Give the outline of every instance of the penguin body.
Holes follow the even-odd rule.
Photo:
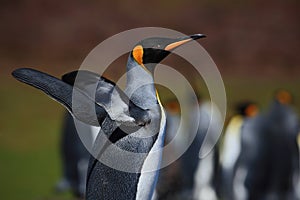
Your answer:
[[[91,157],[90,166],[88,171],[87,188],[87,199],[135,199],[139,197],[138,199],[149,199],[152,195],[154,188],[155,173],[151,172],[141,173],[147,158],[147,154],[156,147],[161,147],[164,136],[164,127],[165,119],[160,124],[160,118],[151,117],[151,123],[144,128],[143,127],[136,130],[136,128],[121,127],[117,127],[110,119],[105,119],[102,125],[104,126],[96,140],[94,147],[95,147],[94,152],[102,152],[97,159]],[[106,127],[111,127],[114,129],[110,141],[116,146],[111,148],[108,145],[107,149],[103,150],[106,146],[106,143],[103,143],[104,139],[102,138],[104,134],[110,134],[112,129],[106,129]],[[102,159],[108,162],[112,165],[116,165],[121,164],[123,168],[133,172],[122,171],[106,166],[104,163],[97,161]],[[147,187],[139,184],[139,180],[143,179],[143,176],[148,176],[147,184],[148,181]],[[148,129],[154,130],[157,132],[152,136],[145,137],[148,133]],[[152,159],[152,165],[159,166],[159,160]],[[134,153],[134,155],[128,155],[121,152],[124,151]],[[115,137],[126,135],[122,138],[115,138]],[[155,110],[155,112],[161,112],[163,111]],[[126,132],[122,131],[126,128]]]
[[[267,167],[268,165],[267,157],[270,152],[267,153],[268,149],[266,140],[268,140],[266,133],[264,130],[264,118],[260,115],[250,119],[246,119],[243,123],[241,131],[240,141],[241,141],[240,151],[233,169],[232,179],[233,187],[233,195],[234,199],[260,199],[261,191],[259,190],[264,190],[265,185],[268,178],[265,176],[270,169]]]
[[[127,83],[125,93],[110,81],[93,73],[85,71],[72,72],[64,76],[62,81],[47,74],[30,69],[18,69],[13,72],[13,76],[19,80],[43,91],[67,108],[75,118],[90,125],[101,125],[101,130],[97,137],[92,150],[93,156],[90,160],[87,177],[86,199],[89,200],[101,199],[110,200],[118,199],[123,200],[132,200],[136,199],[145,200],[152,198],[157,179],[158,169],[161,157],[161,149],[164,139],[165,121],[164,112],[159,100],[154,84],[153,75],[156,64],[162,60],[174,49],[181,45],[204,36],[200,34],[175,39],[165,38],[149,38],[142,41],[135,46],[129,56],[127,67]],[[89,79],[77,77],[78,73]]]
[[[298,176],[299,172],[299,151],[297,147],[297,132],[299,125],[298,118],[294,112],[289,105],[282,104],[275,99],[265,116],[266,117],[265,124],[268,127],[264,127],[266,136],[269,140],[268,143],[269,149],[265,152],[269,153],[266,156],[268,161],[271,166],[267,174],[269,177],[269,181],[266,188],[266,199],[275,199],[273,196],[275,195],[277,199],[296,199],[294,184],[295,179],[293,178]]]
[[[239,158],[241,154],[242,148],[242,137],[249,137],[251,138],[243,140],[248,141],[253,141],[254,136],[250,133],[246,133],[246,131],[253,131],[248,128],[243,129],[244,126],[249,126],[246,124],[252,124],[252,117],[257,116],[258,108],[255,102],[248,101],[244,101],[238,103],[235,107],[237,114],[232,117],[229,122],[225,131],[223,142],[221,147],[220,164],[220,176],[221,186],[219,189],[219,194],[222,198],[230,200],[235,199],[244,199],[245,193],[245,189],[243,184],[237,184],[234,182],[240,182],[244,180],[243,167],[236,175],[236,168],[240,160]],[[247,148],[251,148],[245,146],[245,151],[253,151]],[[243,130],[244,132],[243,136],[242,135]],[[248,125],[251,127],[253,125]]]

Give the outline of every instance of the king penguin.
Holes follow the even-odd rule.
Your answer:
[[[86,195],[86,200],[113,200],[117,199],[122,200],[148,200],[152,199],[158,175],[158,170],[148,170],[151,169],[158,169],[160,165],[161,155],[161,147],[163,146],[165,127],[165,116],[164,111],[155,88],[153,74],[156,65],[169,55],[172,50],[188,42],[204,37],[201,33],[189,36],[178,38],[148,38],[143,40],[136,45],[130,53],[127,64],[127,84],[124,92],[112,82],[92,72],[86,71],[76,71],[64,75],[62,80],[36,70],[25,68],[18,69],[13,72],[13,76],[20,81],[37,88],[41,90],[67,108],[75,118],[87,124],[102,127],[93,146],[92,152],[93,156],[90,160],[87,176]],[[92,94],[85,89],[90,86],[96,84],[96,88],[95,99]],[[72,97],[76,92],[76,104]],[[155,151],[159,153],[150,155],[150,153]]]
[[[242,141],[241,140],[242,128],[245,124],[249,123],[248,121],[252,118],[258,115],[259,107],[257,103],[252,101],[247,100],[237,103],[235,106],[236,115],[232,116],[230,120],[225,131],[225,134],[223,138],[221,147],[220,152],[221,152],[220,159],[220,169],[221,173],[220,174],[221,184],[219,188],[221,194],[218,194],[224,199],[243,199],[242,194],[243,189],[238,189],[242,186],[234,183],[234,177],[240,178],[239,173],[237,176],[234,174],[239,161],[239,157],[241,153],[241,145]],[[239,193],[234,191],[239,190]]]

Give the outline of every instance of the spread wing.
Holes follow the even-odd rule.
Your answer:
[[[62,76],[62,80],[83,92],[90,98],[94,100],[96,104],[104,108],[112,120],[119,122],[127,124],[131,122],[140,125],[144,125],[150,122],[150,117],[148,111],[141,108],[133,103],[125,93],[116,85],[111,81],[92,72],[84,70],[74,71],[66,74]]]
[[[81,121],[90,125],[97,126],[108,116],[112,119],[118,122],[127,124],[142,125],[149,123],[150,119],[148,112],[133,104],[123,92],[110,81],[92,72],[84,71],[71,72],[63,76],[62,80],[42,72],[28,68],[21,68],[14,71],[12,74],[16,79],[22,82],[41,90],[53,99],[61,104],[75,117]]]

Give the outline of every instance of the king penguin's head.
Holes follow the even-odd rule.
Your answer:
[[[194,35],[188,36],[174,39],[172,38],[162,38],[158,37],[148,38],[141,41],[133,48],[130,55],[134,60],[136,62],[141,66],[150,72],[153,73],[155,65],[159,63],[175,49],[180,46],[194,40],[205,37],[205,35],[201,34],[196,34]]]

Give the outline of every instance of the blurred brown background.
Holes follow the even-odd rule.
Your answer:
[[[113,1],[92,1],[74,0],[70,1],[42,0],[17,1],[1,0],[0,5],[0,13],[1,35],[0,40],[1,70],[11,71],[12,67],[23,66],[33,66],[62,71],[67,71],[64,69],[78,67],[91,49],[108,37],[131,28],[150,26],[170,28],[187,34],[200,33],[206,34],[208,38],[200,42],[207,50],[215,61],[222,73],[231,75],[236,74],[260,76],[295,76],[299,75],[300,28],[299,24],[300,14],[300,2],[296,0],[279,1],[237,0],[223,1],[211,0],[201,1],[191,0],[183,1],[175,0],[143,2],[138,0],[128,1],[119,0]]]

